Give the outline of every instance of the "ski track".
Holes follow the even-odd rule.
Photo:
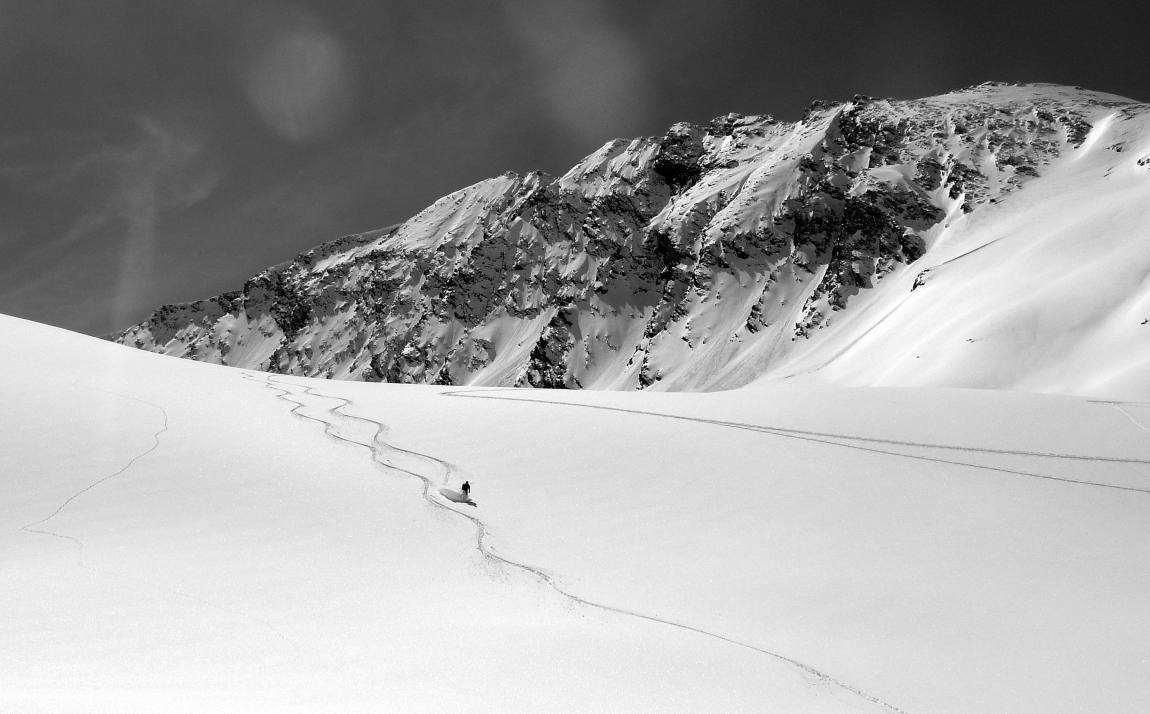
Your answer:
[[[1138,420],[1134,415],[1127,411],[1126,407],[1143,408],[1149,408],[1150,404],[1145,403],[1133,402],[1104,401],[1092,400],[1093,403],[1103,404],[1112,406],[1134,425],[1141,430],[1150,434],[1150,427]]]
[[[165,593],[238,618],[250,620],[273,633],[276,637],[287,642],[299,651],[298,643],[265,620],[249,613],[230,609],[192,594],[160,585],[126,574],[96,568],[88,565],[84,557],[86,546],[82,540],[73,536],[37,527],[52,520],[80,498],[106,482],[124,474],[141,459],[155,451],[160,445],[160,436],[169,430],[169,418],[166,410],[160,405],[127,395],[91,387],[86,387],[120,398],[137,402],[158,411],[162,417],[162,425],[153,435],[153,442],[148,448],[132,457],[123,467],[113,473],[103,476],[70,495],[49,514],[43,518],[20,527],[20,531],[32,534],[47,536],[70,542],[77,547],[76,566],[95,574],[120,580],[158,592]]]
[[[21,526],[21,531],[71,540],[83,546],[77,539],[51,531],[41,530],[34,528],[48,522],[60,514],[72,503],[82,496],[104,483],[124,473],[142,458],[156,450],[160,443],[160,436],[168,430],[168,414],[161,406],[132,397],[118,394],[113,395],[143,404],[159,411],[162,417],[162,426],[153,435],[153,443],[147,449],[131,458],[125,465],[115,472],[102,477],[82,488],[69,496],[54,510],[42,519]]]
[[[870,336],[899,310],[913,295],[913,290],[901,299],[877,320],[872,323],[859,335],[854,338],[846,345],[819,364],[801,372],[797,372],[786,375],[785,379],[790,379],[801,375],[812,374],[819,372],[838,360]],[[781,340],[781,331],[779,335]]]
[[[859,442],[999,455],[1023,456],[1107,463],[1150,465],[1150,459],[1083,455],[1033,451],[999,449],[895,440],[743,423],[607,406],[500,396],[469,391],[444,391],[441,396],[523,402],[546,406],[561,406],[608,411],[685,421],[758,432],[781,437],[904,458],[966,467],[1026,477],[1116,490],[1150,494],[1150,489],[1065,477],[988,465],[907,453],[858,444],[845,443],[833,439]],[[501,390],[484,390],[488,392]]]
[[[422,483],[422,498],[432,506],[449,512],[470,521],[476,529],[476,547],[484,559],[522,571],[537,578],[563,597],[582,605],[687,631],[718,640],[765,655],[794,667],[813,679],[815,683],[837,687],[875,705],[897,714],[909,714],[906,710],[834,677],[810,665],[782,654],[687,624],[616,606],[585,599],[564,588],[552,574],[541,568],[513,560],[497,553],[489,543],[490,534],[486,524],[480,518],[447,505],[434,497],[431,490],[436,487],[431,478],[423,474],[396,466],[385,461],[382,452],[393,451],[420,458],[443,469],[445,482],[456,469],[452,464],[427,454],[397,447],[382,440],[387,426],[372,419],[348,414],[342,411],[353,403],[349,399],[319,393],[310,387],[296,384],[289,385],[308,395],[340,402],[338,406],[325,410],[337,419],[331,422],[299,412],[308,404],[298,399],[298,394],[270,377],[261,378],[245,372],[243,377],[260,383],[278,393],[277,397],[293,405],[291,413],[301,418],[323,425],[325,434],[337,440],[368,448],[374,461],[384,467],[415,478]],[[376,428],[370,445],[339,435],[336,430],[338,418],[372,424]]]
[[[966,258],[987,248],[1005,239],[1007,236],[999,236],[965,252],[936,264],[919,272],[925,272],[941,268]]]

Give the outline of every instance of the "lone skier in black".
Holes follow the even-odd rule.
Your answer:
[[[465,481],[462,485],[461,489],[464,497],[470,499],[470,490],[471,488],[469,482]]]

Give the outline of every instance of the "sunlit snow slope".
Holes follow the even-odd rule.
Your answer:
[[[608,142],[561,177],[507,174],[458,191],[397,226],[331,242],[258,274],[239,290],[193,303],[166,306],[116,338],[125,344],[176,356],[283,373],[357,380],[465,385],[575,387],[606,389],[711,390],[809,372],[839,384],[969,386],[1150,398],[1150,106],[1070,86],[987,84],[913,101],[857,97],[845,103],[816,102],[797,122],[731,114],[702,125],[677,123],[663,137]]]
[[[939,385],[1022,390],[1150,400],[1150,115],[1140,106],[1104,109],[1092,116],[1093,126],[1080,148],[1055,161],[1046,173],[992,204],[943,224],[926,256],[902,273],[890,276],[886,288],[861,295],[840,328],[813,335],[809,347],[789,362],[770,371],[776,377],[809,372],[838,383],[862,385]]]
[[[418,478],[371,462],[368,449],[331,438],[316,423],[291,415],[291,406],[261,381],[234,370],[151,355],[4,316],[0,328],[6,347],[0,361],[3,401],[0,497],[0,712],[534,711],[758,709],[764,702],[788,711],[875,712],[884,708],[791,662],[679,627],[582,604],[557,592],[535,573],[485,556],[477,549],[477,523],[424,500]],[[375,428],[350,423],[333,432],[371,445]],[[416,459],[414,466],[438,479],[435,462]],[[313,408],[321,416],[340,402],[329,400]]]
[[[1013,392],[831,387],[800,379],[711,394],[526,391],[352,383],[269,375],[170,359],[10,318],[0,318],[3,440],[0,479],[0,711],[513,711],[1142,712],[1150,690],[1150,405]],[[470,479],[478,506],[452,504],[438,493]]]

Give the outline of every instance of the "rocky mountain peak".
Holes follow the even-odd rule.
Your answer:
[[[185,357],[270,371],[335,378],[408,382],[559,387],[705,389],[738,384],[766,371],[850,309],[853,300],[923,258],[948,224],[1019,191],[1063,156],[1084,146],[1096,118],[1116,107],[1135,106],[1129,100],[1065,86],[988,83],[940,96],[906,101],[856,96],[848,102],[815,102],[797,122],[781,122],[768,115],[725,114],[704,124],[674,123],[663,136],[609,141],[562,176],[504,174],[448,195],[402,224],[328,243],[254,276],[240,290],[185,305],[166,306],[116,338],[125,344]]]

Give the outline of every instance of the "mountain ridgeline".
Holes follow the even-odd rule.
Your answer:
[[[197,302],[165,306],[115,339],[129,346],[205,361],[304,376],[414,383],[619,389],[706,390],[738,386],[796,360],[883,290],[908,294],[928,282],[923,261],[943,235],[1044,177],[1049,166],[1082,149],[1100,115],[1143,118],[1145,106],[1118,97],[1053,85],[988,84],[936,97],[902,102],[858,96],[846,103],[815,102],[798,122],[778,121],[769,116],[728,114],[706,124],[676,123],[663,137],[610,141],[562,176],[504,174],[448,195],[401,225],[331,241],[248,279],[241,289]]]

